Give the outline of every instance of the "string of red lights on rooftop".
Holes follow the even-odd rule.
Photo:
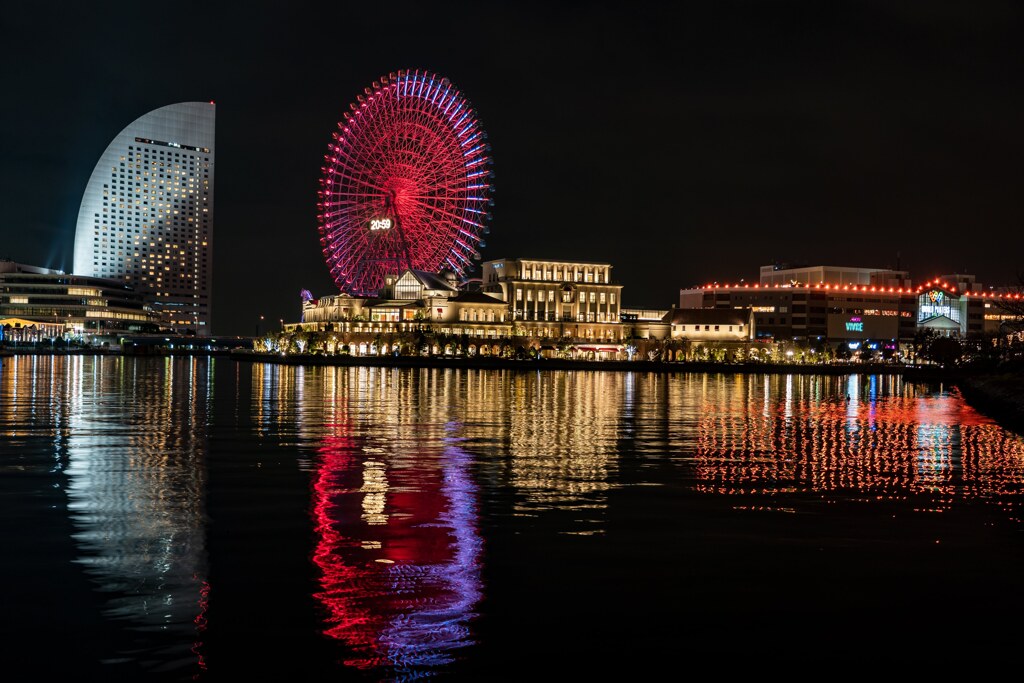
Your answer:
[[[789,284],[767,284],[763,285],[759,283],[751,284],[747,283],[739,284],[707,284],[700,288],[707,290],[738,288],[747,289],[791,289],[802,288],[806,289],[907,294],[919,294],[924,291],[937,287],[952,293],[957,292],[957,287],[936,279],[925,283],[915,288],[885,287],[862,285],[842,285],[820,284],[811,285],[803,283]],[[1012,299],[1021,299],[1021,293],[1005,294],[990,292],[962,292],[963,296],[968,297],[973,296],[981,298]]]

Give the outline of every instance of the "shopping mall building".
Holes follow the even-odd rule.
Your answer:
[[[762,266],[758,282],[715,283],[679,290],[679,309],[752,309],[757,339],[783,341],[826,341],[835,345],[846,343],[855,348],[862,342],[881,345],[911,341],[920,330],[930,330],[945,336],[964,337],[999,331],[1000,324],[1011,317],[1000,305],[1008,297],[1021,296],[984,290],[972,275],[957,274],[942,276],[914,286],[907,271],[884,269],[825,266],[804,267]]]

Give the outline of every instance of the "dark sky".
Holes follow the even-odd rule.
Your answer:
[[[403,67],[427,69],[445,75],[472,101],[492,146],[496,186],[494,220],[483,258],[526,257],[602,260],[613,263],[627,306],[669,307],[681,286],[757,277],[757,266],[778,261],[894,267],[897,253],[917,281],[952,271],[976,273],[986,284],[1010,283],[1024,266],[1024,38],[1021,5],[995,2],[730,3],[697,4],[508,2],[442,3],[336,2],[328,13],[297,1],[280,5],[184,3],[42,3],[5,8],[0,36],[3,70],[0,257],[70,269],[77,209],[89,175],[106,145],[128,123],[150,110],[175,102],[217,100],[214,330],[219,334],[253,334],[258,317],[297,319],[300,288],[318,295],[336,291],[321,257],[315,212],[321,158],[336,122],[355,96],[380,76]]]

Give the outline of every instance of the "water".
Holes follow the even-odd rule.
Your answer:
[[[1024,607],[1023,440],[976,412],[950,388],[910,384],[897,378],[358,368],[304,368],[236,363],[226,359],[49,357],[5,358],[0,367],[0,502],[3,511],[4,669],[9,681],[71,675],[80,680],[217,680],[245,672],[285,680],[515,679],[537,676],[606,677],[612,672],[763,671],[765,664],[849,670],[890,663],[919,670],[962,664],[977,672],[1016,659],[1016,619]]]

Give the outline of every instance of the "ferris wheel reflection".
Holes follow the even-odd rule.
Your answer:
[[[313,486],[313,511],[317,540],[313,558],[321,573],[317,598],[324,609],[325,635],[343,642],[351,652],[344,664],[360,669],[391,669],[400,678],[417,675],[456,661],[459,650],[473,644],[470,624],[482,593],[480,569],[482,542],[478,528],[476,487],[469,472],[470,456],[451,438],[440,453],[424,454],[415,467],[403,465],[403,457],[369,446],[365,439],[349,435],[344,424],[334,424],[334,434],[324,438]]]

